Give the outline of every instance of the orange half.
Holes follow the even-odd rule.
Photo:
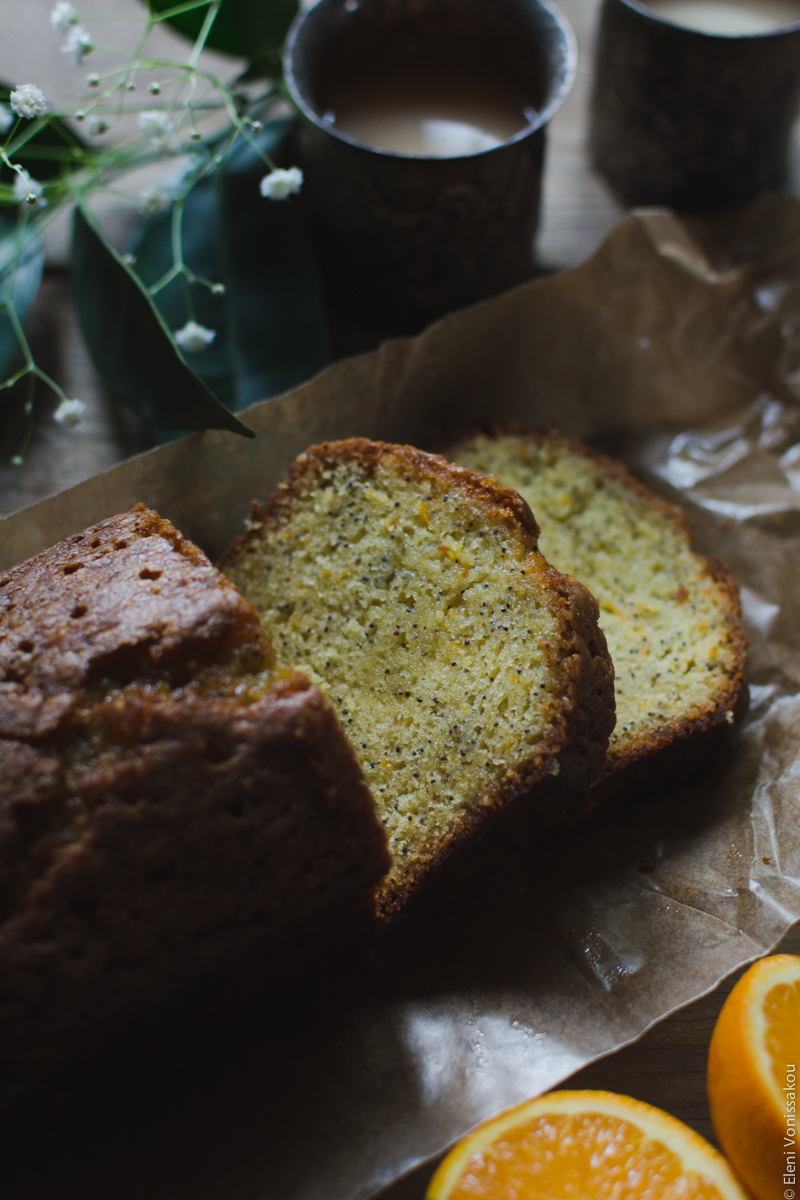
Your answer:
[[[796,1084],[800,1063],[800,956],[778,955],[759,960],[739,979],[721,1010],[710,1043],[708,1066],[708,1094],[713,1123],[721,1147],[749,1189],[760,1200],[784,1200],[797,1191],[797,1109]]]
[[[478,1127],[452,1150],[439,1167],[429,1186],[426,1200],[669,1200],[747,1200],[726,1161],[698,1134],[663,1111],[625,1096],[601,1091],[562,1091],[549,1093],[505,1112]]]

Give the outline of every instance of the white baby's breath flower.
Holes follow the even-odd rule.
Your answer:
[[[0,102],[0,135],[7,133],[14,122],[14,117],[9,108]]]
[[[73,399],[64,399],[60,403],[54,414],[54,420],[59,424],[72,427],[79,423],[86,411],[86,404],[79,399],[75,398]]]
[[[150,138],[152,145],[165,155],[175,155],[180,153],[182,148],[180,138],[173,136],[174,122],[165,110],[148,110],[140,113],[138,119],[139,129]]]
[[[150,188],[140,193],[138,207],[141,214],[148,217],[156,215],[166,210],[169,206],[171,202],[171,198],[167,191],[162,188]]]
[[[47,201],[42,198],[42,185],[30,176],[28,172],[24,169],[14,174],[14,197],[16,204],[25,202],[32,206],[43,208],[47,205]]]
[[[24,84],[16,87],[10,94],[10,105],[13,112],[24,119],[32,119],[46,114],[48,110],[48,103],[42,91],[36,86],[32,84]]]
[[[198,353],[204,351],[214,340],[216,336],[216,331],[203,326],[190,319],[181,329],[174,331],[174,337],[178,347],[188,353]]]
[[[78,65],[82,63],[85,56],[95,48],[90,34],[85,26],[78,24],[71,27],[61,48],[63,53],[73,54]]]
[[[167,111],[155,109],[140,112],[138,116],[138,125],[142,133],[154,140],[164,138],[173,132],[174,124]]]
[[[51,11],[50,16],[50,21],[51,29],[55,32],[62,35],[66,34],[72,26],[76,24],[78,20],[78,15],[76,10],[68,0],[58,0]]]
[[[265,198],[278,201],[283,200],[300,191],[303,183],[303,171],[296,167],[291,167],[287,169],[275,169],[269,174],[263,177],[260,183],[260,193]]]

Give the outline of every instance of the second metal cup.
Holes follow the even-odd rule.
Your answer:
[[[743,203],[765,190],[782,186],[786,180],[791,131],[800,98],[800,21],[768,33],[739,36],[706,33],[672,23],[640,0],[604,0],[596,55],[589,149],[594,166],[626,205],[665,205],[687,212],[714,212]]]

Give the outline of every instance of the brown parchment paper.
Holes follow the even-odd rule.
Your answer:
[[[800,203],[770,196],[721,224],[689,229],[665,211],[642,211],[624,220],[589,262],[444,319],[417,339],[392,341],[373,354],[336,364],[298,390],[247,410],[245,418],[259,434],[251,443],[225,433],[205,433],[149,452],[0,523],[0,569],[139,499],[151,504],[217,557],[240,528],[251,498],[265,496],[283,476],[292,457],[312,441],[359,434],[436,448],[463,429],[488,418],[534,426],[553,422],[612,451],[687,510],[698,549],[726,556],[740,584],[750,650],[751,711],[726,764],[676,795],[638,797],[634,805],[592,827],[540,841],[521,877],[483,880],[471,900],[423,927],[411,925],[368,956],[263,1009],[260,1019],[224,1053],[154,1080],[145,1105],[94,1118],[50,1143],[47,1167],[27,1165],[25,1196],[249,1198],[292,1200],[364,1200],[490,1114],[558,1083],[588,1062],[638,1037],[654,1022],[715,986],[729,971],[773,947],[800,911]]]

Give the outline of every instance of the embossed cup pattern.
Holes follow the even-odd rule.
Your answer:
[[[284,64],[288,88],[300,112],[299,150],[305,175],[304,201],[329,288],[363,319],[398,332],[414,332],[433,318],[524,281],[532,271],[545,147],[545,126],[570,91],[576,67],[575,39],[563,16],[544,0],[328,0],[300,14],[287,39]],[[374,64],[383,60],[394,65],[427,63],[489,70],[516,84],[529,98],[519,132],[493,148],[452,158],[394,152],[357,141],[332,125],[327,103],[339,80],[365,63]]]
[[[764,190],[783,187],[787,179],[791,135],[800,99],[800,21],[768,33],[743,36],[711,34],[671,23],[641,0],[603,0],[596,52],[589,143],[591,161],[621,201],[628,205],[666,205],[688,213],[708,213],[743,204]]]

